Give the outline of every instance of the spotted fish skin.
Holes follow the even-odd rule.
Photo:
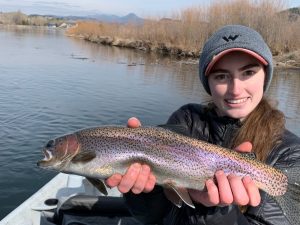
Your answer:
[[[50,141],[44,148],[45,158],[37,163],[41,167],[53,169],[68,173],[72,173],[94,178],[104,179],[115,173],[124,173],[130,164],[136,162],[148,164],[152,170],[157,179],[158,184],[172,183],[177,186],[199,190],[203,190],[206,179],[212,178],[217,170],[222,170],[227,174],[233,174],[241,176],[249,175],[259,188],[263,190],[272,196],[279,196],[284,195],[287,190],[288,184],[287,176],[282,172],[268,165],[244,156],[243,154],[202,141],[187,137],[159,127],[142,127],[133,129],[131,128],[112,126],[83,129],[72,134],[66,135]]]

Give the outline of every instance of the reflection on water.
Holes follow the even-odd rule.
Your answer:
[[[136,73],[140,75],[144,82],[150,84],[153,82],[165,82],[163,81],[171,82],[170,85],[183,93],[189,94],[194,93],[203,96],[204,90],[199,85],[199,79],[197,75],[197,70],[198,66],[196,60],[191,60],[179,61],[175,58],[165,57],[154,53],[150,54],[142,51],[136,51],[124,48],[105,46],[95,44],[76,39],[70,39],[80,50],[74,54],[79,56],[88,58],[88,60],[96,63],[100,61],[102,63],[106,61],[113,62],[117,64],[124,64],[125,74],[129,74]]]
[[[56,173],[39,169],[35,165],[36,161],[42,158],[41,148],[48,139],[62,134],[86,127],[107,124],[125,124],[128,117],[135,116],[140,118],[144,125],[154,125],[164,123],[172,112],[182,105],[191,102],[204,102],[210,99],[200,84],[197,71],[198,65],[189,60],[178,60],[138,51],[94,44],[81,40],[65,37],[62,30],[38,28],[33,29],[9,27],[0,27],[0,137],[0,203],[6,202],[0,206],[0,218],[8,213],[50,179]],[[277,70],[268,95],[279,101],[279,107],[287,116],[287,127],[300,136],[299,99],[300,75],[298,71]]]
[[[275,76],[272,82],[272,85],[269,92],[269,96],[273,99],[277,100],[278,104],[278,108],[282,110],[286,116],[287,124],[288,128],[299,136],[300,136],[300,105],[300,70],[284,70],[275,70]]]

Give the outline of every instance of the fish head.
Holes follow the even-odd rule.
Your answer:
[[[70,162],[73,158],[78,152],[80,147],[76,134],[69,134],[71,135],[67,135],[51,140],[44,146],[43,151],[45,157],[37,163],[38,166],[44,168],[56,169],[60,170],[69,164]]]

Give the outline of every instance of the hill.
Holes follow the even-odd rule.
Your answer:
[[[86,16],[69,16],[63,17],[63,19],[68,20],[91,20],[95,20],[101,22],[113,23],[128,24],[126,23],[142,24],[144,21],[144,19],[139,17],[133,13],[130,13],[124,16],[120,16],[104,14],[97,14]]]

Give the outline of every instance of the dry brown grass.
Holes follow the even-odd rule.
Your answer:
[[[219,0],[213,2],[208,6],[197,6],[185,9],[178,13],[173,13],[172,19],[149,19],[145,21],[143,25],[137,25],[129,24],[123,25],[117,24],[90,22],[79,22],[77,27],[68,30],[68,34],[77,35],[82,35],[95,38],[103,36],[125,39],[148,41],[151,45],[156,46],[163,45],[167,47],[173,47],[188,51],[199,52],[206,39],[215,31],[222,26],[228,24],[242,24],[253,28],[260,32],[271,48],[274,54],[285,52],[300,48],[300,43],[299,39],[300,33],[300,21],[290,21],[287,13],[278,13],[285,8],[284,1],[280,0]]]

